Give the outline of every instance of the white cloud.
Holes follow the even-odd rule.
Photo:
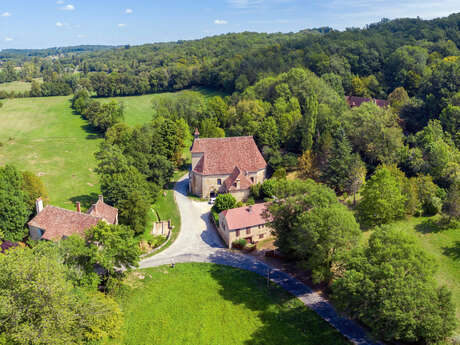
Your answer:
[[[5,37],[4,40],[4,41],[9,42],[13,41],[13,38],[9,37]]]
[[[237,8],[242,8],[244,9],[249,8],[256,7],[260,5],[265,1],[263,0],[227,0],[227,3],[231,6]]]
[[[11,13],[9,12],[4,12],[0,15],[3,17],[10,17],[11,15]]]
[[[228,24],[228,21],[227,20],[217,19],[215,21],[214,19],[214,24],[219,25],[223,25]]]
[[[57,0],[56,3],[57,4],[64,4],[64,1],[62,0]]]
[[[64,6],[59,9],[67,11],[71,11],[75,10],[75,6],[71,4],[67,4],[69,5]]]
[[[133,12],[134,11],[130,8],[127,8],[125,11],[126,14],[132,14]]]
[[[56,26],[59,27],[65,26],[64,25],[64,23],[58,21],[57,23],[56,21]]]
[[[121,27],[126,27],[126,24],[122,23],[121,23],[117,25],[118,27],[123,28]]]

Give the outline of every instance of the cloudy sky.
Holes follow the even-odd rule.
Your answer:
[[[460,11],[460,0],[167,0],[90,0],[0,0],[0,49],[9,48],[41,48],[82,44],[135,44],[200,38],[206,36],[230,32],[252,31],[265,32],[294,32],[307,28],[330,26],[337,29],[343,29],[349,27],[360,27],[379,20],[384,17],[389,18],[411,17],[434,18]]]

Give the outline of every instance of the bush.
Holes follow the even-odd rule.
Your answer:
[[[234,196],[230,194],[219,194],[216,198],[215,203],[212,208],[212,210],[218,214],[223,211],[229,209],[235,208],[237,204],[236,200]]]
[[[241,250],[245,248],[247,244],[247,241],[244,239],[236,239],[232,244],[232,248]]]

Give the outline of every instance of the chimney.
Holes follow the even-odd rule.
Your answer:
[[[76,208],[78,213],[81,213],[81,207],[80,202],[76,202]]]
[[[36,198],[36,213],[39,214],[43,209],[43,201],[40,196],[37,200]]]
[[[200,134],[197,127],[196,129],[195,127],[194,138],[197,139],[198,139]]]
[[[104,202],[104,199],[102,194],[98,196],[98,200],[101,202]]]

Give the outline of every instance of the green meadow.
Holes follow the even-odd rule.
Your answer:
[[[342,345],[349,344],[339,333],[312,311],[303,305],[299,300],[276,285],[272,284],[268,287],[265,278],[250,272],[224,266],[209,264],[188,263],[176,265],[174,269],[167,266],[142,270],[132,274],[126,281],[132,288],[119,298],[125,318],[122,336],[106,343],[116,345],[202,345],[206,344],[233,345],[306,345],[329,344]]]

